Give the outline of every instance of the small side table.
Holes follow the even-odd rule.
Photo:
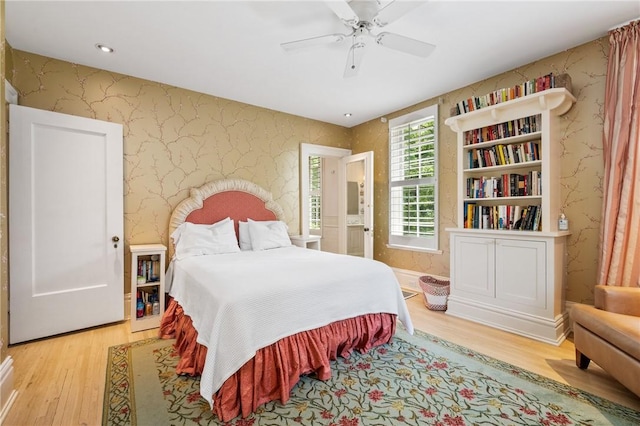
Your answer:
[[[130,321],[131,331],[134,332],[159,327],[161,318],[164,314],[165,296],[165,258],[166,246],[159,244],[130,245],[132,265],[131,266],[131,310]],[[141,315],[137,308],[138,295],[142,300],[144,308]],[[145,301],[151,304],[150,313]]]
[[[306,237],[301,235],[297,235],[295,236],[291,236],[290,238],[293,245],[304,248],[317,250],[321,250],[321,237],[316,235],[310,235]]]

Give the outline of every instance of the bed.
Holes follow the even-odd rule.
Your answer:
[[[176,374],[201,375],[200,392],[219,419],[226,422],[240,415],[246,417],[264,403],[274,400],[287,401],[291,390],[302,375],[312,374],[322,381],[331,377],[330,361],[339,357],[348,357],[353,350],[364,352],[391,341],[399,319],[411,334],[413,328],[401,290],[392,270],[383,263],[358,257],[334,254],[293,246],[288,236],[283,211],[268,191],[248,181],[232,179],[212,182],[191,190],[190,197],[182,201],[173,211],[169,225],[171,262],[167,271],[168,305],[161,322],[160,335],[164,338],[176,338],[175,347],[180,357]]]

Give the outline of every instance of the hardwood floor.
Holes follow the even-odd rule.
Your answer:
[[[8,425],[101,425],[101,420],[106,367],[107,347],[156,336],[157,329],[131,333],[128,321],[66,335],[13,346],[7,350],[14,361],[14,383],[18,395],[3,424]],[[584,390],[640,411],[640,399],[627,390],[596,365],[592,364],[585,372],[575,367],[573,343],[569,340],[557,347],[449,316],[442,312],[429,311],[422,303],[420,294],[407,301],[415,327],[419,329],[558,381]]]
[[[33,425],[101,425],[101,421],[108,347],[119,344],[157,336],[157,329],[134,333],[130,332],[129,321],[119,323],[87,330],[9,347],[8,352],[14,362],[14,386],[18,393],[17,397],[3,424],[20,426]]]

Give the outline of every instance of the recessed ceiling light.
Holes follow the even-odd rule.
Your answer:
[[[101,44],[96,44],[95,47],[99,50],[105,53],[113,53],[114,51],[114,49],[108,46]]]
[[[352,114],[350,113],[345,113],[344,116],[347,117],[347,118],[352,116]]]

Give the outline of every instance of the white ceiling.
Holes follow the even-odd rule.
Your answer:
[[[6,40],[13,48],[71,62],[129,75],[347,127],[353,126],[603,36],[610,29],[640,17],[640,1],[428,1],[389,25],[384,30],[434,44],[438,47],[428,58],[420,58],[379,46],[370,39],[358,76],[351,78],[342,78],[350,42],[285,53],[279,43],[331,33],[349,32],[324,1],[52,1],[6,0]],[[115,48],[115,54],[104,55],[94,47],[98,42]],[[349,119],[343,116],[348,112],[353,114]]]

